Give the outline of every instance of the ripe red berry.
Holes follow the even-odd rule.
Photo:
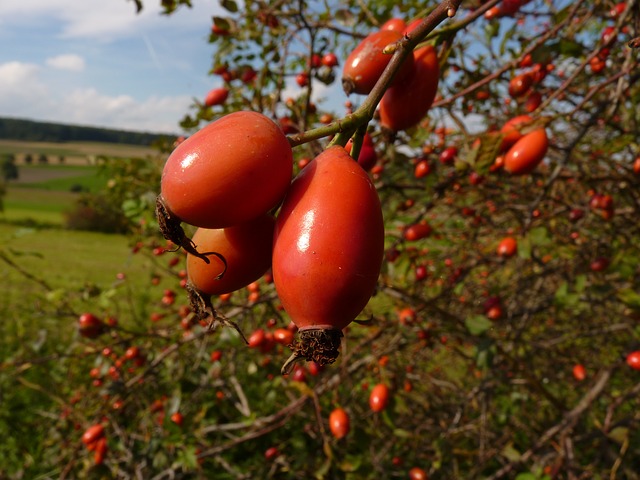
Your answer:
[[[377,384],[372,390],[370,394],[369,400],[369,404],[372,411],[376,412],[380,412],[384,410],[387,406],[389,401],[390,392],[388,387],[384,384]]]
[[[586,370],[583,364],[576,364],[573,368],[572,372],[575,379],[579,381],[585,380],[586,376]]]
[[[626,358],[626,362],[628,366],[635,370],[640,370],[640,350],[637,350],[632,352],[628,354]]]

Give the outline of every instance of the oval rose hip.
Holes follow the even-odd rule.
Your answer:
[[[209,91],[205,98],[204,104],[210,107],[224,104],[229,94],[229,90],[223,86],[219,88],[215,88]]]
[[[379,107],[381,125],[391,131],[398,131],[407,129],[417,124],[428,112],[436,96],[439,80],[439,67],[437,53],[433,47],[428,45],[413,52],[413,74],[404,78],[400,78],[391,85],[382,97]]]
[[[294,361],[301,358],[312,360],[321,365],[332,363],[337,357],[343,329],[363,310],[375,288],[383,259],[384,241],[384,227],[379,198],[369,176],[339,145],[326,150],[309,163],[293,181],[276,222],[272,261],[272,270],[275,287],[285,310],[299,329],[299,340],[294,346],[294,353],[282,369],[285,374]]]
[[[369,94],[391,59],[392,55],[383,53],[385,47],[402,39],[402,33],[394,30],[379,30],[366,37],[351,53],[344,64],[342,82],[345,93]],[[394,80],[402,80],[413,73],[413,59],[409,55],[404,61]]]
[[[210,256],[210,263],[205,263],[200,257],[188,253],[186,265],[189,282],[201,292],[210,295],[219,295],[232,292],[246,286],[261,277],[269,268],[271,261],[271,252],[273,232],[275,221],[271,215],[265,214],[254,220],[223,229],[208,229],[198,228],[193,237],[193,241],[201,254],[208,252],[215,252],[226,260],[226,264],[218,256]]]
[[[508,151],[504,158],[504,170],[514,175],[519,175],[529,173],[534,170],[537,166],[545,157],[548,147],[548,138],[545,129],[541,128],[528,133],[518,140]]]
[[[211,123],[181,143],[170,155],[164,167],[161,183],[161,193],[158,199],[157,214],[164,236],[189,250],[191,244],[180,227],[180,220],[198,227],[214,229],[232,226],[254,219],[278,205],[284,196],[290,183],[293,167],[293,157],[291,148],[285,135],[275,122],[259,112],[241,111],[229,114]]]
[[[329,424],[330,430],[334,437],[338,439],[344,438],[349,433],[350,429],[350,418],[348,414],[344,409],[340,408],[336,408],[330,413],[329,420]]]

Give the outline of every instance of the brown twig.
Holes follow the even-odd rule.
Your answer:
[[[544,446],[555,436],[573,427],[580,417],[591,405],[603,391],[610,379],[613,371],[612,367],[601,371],[590,390],[583,396],[575,407],[564,415],[561,421],[548,429],[540,436],[533,446],[526,451],[516,460],[511,461],[504,466],[487,479],[493,480],[505,477],[520,465],[526,463],[535,453],[538,450]]]

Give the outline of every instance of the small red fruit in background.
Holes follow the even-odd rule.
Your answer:
[[[606,66],[606,61],[598,56],[594,56],[589,62],[589,66],[593,74],[601,73],[605,68]]]
[[[583,381],[586,377],[586,370],[583,364],[575,364],[573,368],[572,372],[575,379],[579,381]]]
[[[379,104],[380,122],[381,126],[387,130],[394,132],[408,129],[418,124],[429,110],[435,98],[437,92],[439,79],[439,64],[436,50],[433,46],[429,45],[418,49],[413,52],[413,73],[405,78],[398,75],[393,83],[384,94]]]
[[[610,261],[608,258],[604,257],[600,257],[593,260],[590,264],[590,270],[594,272],[601,272],[605,270],[609,267]]]
[[[406,241],[416,241],[427,237],[431,234],[432,230],[431,226],[424,220],[406,227],[403,233],[403,236]]]
[[[279,456],[279,451],[277,447],[269,447],[264,453],[264,455],[265,459],[270,461],[275,459],[275,458]]]
[[[414,171],[414,175],[417,179],[425,177],[431,172],[431,168],[429,162],[426,160],[420,160],[415,166]]]
[[[265,341],[266,335],[264,329],[258,328],[249,336],[248,341],[248,346],[251,348],[257,348],[262,346]]]
[[[609,13],[612,18],[615,18],[622,14],[625,11],[627,2],[619,2],[613,7],[611,9]]]
[[[364,136],[359,154],[357,159],[358,163],[364,170],[369,171],[375,166],[378,158],[377,153],[375,149],[375,145],[371,136],[367,131]],[[351,138],[344,147],[347,153],[351,154],[353,142]]]
[[[542,96],[540,92],[536,91],[532,91],[528,96],[525,102],[524,107],[525,111],[532,113],[539,107],[542,102]]]
[[[331,68],[337,66],[339,63],[336,54],[331,52],[324,55],[321,60],[321,64],[327,67]]]
[[[257,73],[252,67],[248,66],[243,69],[241,75],[240,73],[240,77],[241,81],[245,84],[249,84],[257,77]]]
[[[502,301],[499,296],[492,296],[487,298],[483,305],[483,309],[485,316],[491,320],[495,321],[501,319],[503,315]]]
[[[541,128],[528,133],[518,140],[507,152],[504,158],[504,170],[514,175],[519,175],[529,173],[534,170],[537,166],[545,157],[549,144],[547,135],[545,129]]]
[[[179,426],[181,426],[183,424],[184,418],[182,413],[180,412],[176,412],[172,414],[170,418],[172,422]]]
[[[579,220],[584,217],[584,211],[581,209],[577,208],[573,208],[569,213],[569,219],[570,221],[575,222]]]
[[[92,313],[84,313],[79,316],[78,322],[78,326],[80,335],[86,338],[95,338],[99,336],[103,333],[105,326],[101,320]]]
[[[304,383],[307,379],[306,370],[303,366],[299,365],[295,367],[292,377],[292,380],[298,382]]]
[[[390,392],[388,387],[384,384],[377,384],[371,391],[369,399],[369,403],[370,407],[373,412],[380,412],[384,410],[387,406],[389,401]]]
[[[82,436],[82,442],[87,446],[94,443],[99,439],[104,437],[104,428],[102,424],[95,424],[86,429]]]
[[[497,251],[498,255],[507,258],[513,256],[517,251],[517,241],[512,237],[506,237],[498,244]]]
[[[402,33],[390,30],[381,30],[371,34],[364,38],[348,57],[344,64],[343,69],[342,83],[345,93],[369,94],[389,62],[392,56],[382,52],[385,47],[398,41],[403,38]],[[409,56],[405,61],[395,77],[394,83],[412,74],[414,66],[413,57]]]
[[[640,370],[640,350],[637,350],[632,352],[628,354],[626,358],[626,362],[628,366],[635,370]]]
[[[446,165],[453,164],[458,153],[458,151],[457,147],[449,147],[442,151],[442,152],[439,157],[439,161],[444,165]]]
[[[417,467],[413,467],[409,472],[409,480],[428,480],[428,477],[426,472],[421,468]]]
[[[518,98],[524,96],[529,90],[533,82],[533,79],[531,75],[527,73],[515,76],[511,79],[509,85],[509,93],[512,98]]]
[[[415,269],[415,280],[417,281],[421,281],[427,278],[428,274],[428,273],[427,269],[425,265],[417,265]]]
[[[140,353],[139,347],[135,346],[130,346],[125,352],[125,359],[130,360],[131,360],[135,359],[139,357]]]
[[[224,104],[224,103],[228,97],[229,91],[226,87],[222,87],[220,88],[215,88],[209,91],[205,99],[205,105],[210,107]]]
[[[294,333],[290,330],[286,328],[277,328],[273,333],[274,341],[282,345],[287,346],[293,343],[294,337]]]
[[[211,28],[211,30],[214,35],[221,36],[226,36],[230,34],[229,29],[221,25],[214,23]]]
[[[404,33],[407,26],[405,21],[400,18],[394,17],[386,21],[380,28],[382,30],[390,30],[399,32]]]
[[[615,32],[615,27],[611,26],[605,28],[602,32],[601,37],[603,44],[608,45],[616,41],[617,39],[617,35],[613,33]]]
[[[296,77],[296,83],[301,87],[305,87],[309,85],[309,75],[306,73],[299,73]]]
[[[398,312],[398,318],[399,322],[403,325],[408,325],[413,324],[416,320],[417,316],[416,311],[410,307],[406,307]]]
[[[513,146],[524,135],[519,131],[524,125],[533,121],[532,117],[528,115],[521,115],[512,118],[506,122],[499,132],[504,135],[503,138],[500,149],[504,153]]]
[[[106,438],[101,438],[95,443],[94,460],[95,465],[101,465],[104,461],[108,448],[106,441]]]
[[[330,413],[329,420],[329,426],[332,433],[335,438],[340,439],[346,437],[350,430],[350,417],[344,409],[340,408],[336,408]]]

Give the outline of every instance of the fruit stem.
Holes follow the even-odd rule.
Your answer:
[[[281,370],[282,375],[290,373],[294,365],[301,360],[313,361],[322,366],[334,363],[338,356],[343,334],[341,330],[330,326],[316,326],[298,330],[298,340],[291,345],[293,352],[284,364]]]
[[[224,268],[222,272],[217,278],[222,278],[227,268],[227,262],[224,256],[216,252],[208,252],[202,253],[198,252],[195,243],[185,233],[181,225],[181,220],[168,207],[162,195],[158,195],[156,202],[156,208],[155,212],[159,224],[159,228],[164,238],[172,242],[180,248],[180,247],[189,253],[201,259],[208,264],[210,263],[208,256],[213,255],[220,259],[224,263]]]
[[[296,350],[291,355],[286,361],[283,365],[281,369],[281,375],[287,375],[291,373],[295,365],[300,362],[305,358],[301,357]]]
[[[238,325],[233,321],[228,319],[223,315],[217,312],[213,306],[211,300],[211,296],[196,288],[191,282],[187,282],[185,289],[188,295],[190,305],[196,319],[201,320],[211,319],[208,328],[212,329],[215,321],[217,321],[224,325],[235,329],[246,344],[248,344],[248,340]]]

